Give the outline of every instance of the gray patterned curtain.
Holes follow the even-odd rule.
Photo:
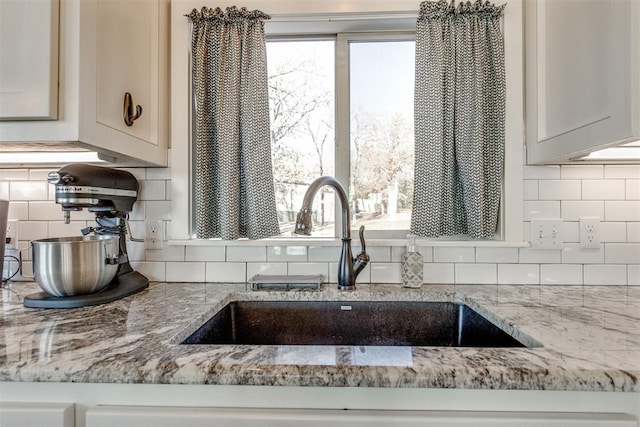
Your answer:
[[[264,22],[269,16],[259,11],[248,11],[244,8],[211,9],[203,7],[201,11],[194,10],[187,16],[192,24],[192,74],[194,105],[194,127],[195,225],[197,238],[219,238],[230,240],[242,237],[257,239],[279,234],[272,169],[269,120],[266,53]]]
[[[503,36],[499,25],[505,4],[498,7],[488,2],[461,3],[456,7],[443,0],[436,2],[426,1],[421,3],[416,29],[415,138],[415,173],[413,211],[411,221],[411,233],[426,237],[467,234],[473,238],[484,238],[493,236],[497,230],[504,157],[505,121],[505,81]]]

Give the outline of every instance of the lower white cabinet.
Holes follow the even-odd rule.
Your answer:
[[[71,403],[20,402],[0,402],[0,427],[38,427],[42,426],[51,427],[75,427],[75,405]]]
[[[86,416],[86,427],[102,427],[121,426],[154,427],[174,426],[189,427],[211,426],[222,427],[322,427],[326,426],[339,427],[381,427],[385,426],[408,427],[428,426],[433,427],[479,426],[512,427],[638,427],[637,421],[634,416],[615,413],[563,413],[541,412],[491,412],[469,411],[421,411],[333,410],[273,409],[175,407],[105,406],[95,406],[88,409]]]

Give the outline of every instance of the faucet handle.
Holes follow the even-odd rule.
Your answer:
[[[364,225],[359,228],[359,236],[361,247],[361,253],[366,253],[366,245],[364,235],[364,231],[365,227]]]
[[[370,256],[366,252],[366,245],[364,237],[364,226],[361,226],[359,230],[359,235],[361,246],[361,251],[354,259],[354,275],[357,276],[366,266],[370,260]]]

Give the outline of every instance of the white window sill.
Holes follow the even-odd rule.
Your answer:
[[[199,246],[340,246],[341,240],[337,238],[311,238],[301,237],[299,238],[276,238],[256,240],[249,240],[245,239],[228,241],[229,240],[204,240],[196,239],[174,240],[167,241],[169,245]],[[526,247],[530,247],[530,243],[525,241],[508,241],[486,240],[478,241],[470,240],[466,241],[460,240],[440,240],[416,239],[416,243],[420,246],[427,247],[509,247],[513,248]],[[405,246],[407,243],[407,239],[366,239],[367,246]],[[352,236],[352,240],[355,245],[359,244],[357,236]]]

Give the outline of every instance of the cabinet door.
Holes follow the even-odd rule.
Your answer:
[[[81,93],[80,140],[113,152],[117,156],[121,154],[159,165],[167,165],[168,117],[168,2],[164,0],[100,0],[81,2]],[[143,113],[131,126],[127,125],[123,117],[124,94],[131,93],[134,107],[140,105]]]
[[[45,120],[57,118],[58,96],[58,34],[59,8],[58,0],[1,0],[0,5],[0,120]]]
[[[616,142],[626,142],[639,138],[632,126],[637,118],[632,117],[632,66],[631,62],[632,52],[631,22],[632,0],[585,0],[578,2],[571,0],[526,0],[525,16],[526,86],[526,125],[527,159],[529,164],[562,163],[570,159]]]
[[[74,404],[66,403],[46,403],[24,402],[0,402],[0,426],[5,427],[44,426],[53,427],[73,427],[75,424],[75,419]]]

